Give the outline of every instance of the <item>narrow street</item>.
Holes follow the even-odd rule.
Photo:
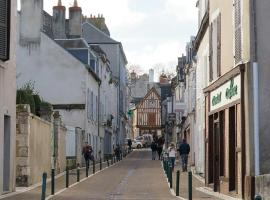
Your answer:
[[[131,199],[142,200],[148,199],[159,200],[163,200],[178,199],[171,195],[171,194],[166,181],[159,161],[151,161],[151,152],[147,150],[141,150],[139,151],[135,151],[122,161],[113,166],[77,185],[52,198],[56,200],[78,200],[76,199],[85,200],[95,200],[108,199],[127,200]]]

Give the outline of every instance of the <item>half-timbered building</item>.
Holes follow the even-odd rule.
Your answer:
[[[152,135],[157,135],[158,131],[161,130],[161,98],[156,89],[153,87],[140,102],[137,106],[137,128],[139,128],[139,131],[140,135],[147,133],[154,134]]]

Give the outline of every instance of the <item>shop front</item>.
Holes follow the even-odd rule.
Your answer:
[[[235,69],[230,72],[219,79],[204,90],[206,101],[206,111],[205,124],[206,128],[205,135],[205,174],[206,184],[214,189],[214,191],[226,194],[231,194],[238,197],[242,197],[244,189],[245,161],[245,139],[244,126],[243,79],[243,75],[240,70]]]

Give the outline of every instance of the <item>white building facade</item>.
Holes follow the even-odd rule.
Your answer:
[[[15,159],[16,137],[16,39],[16,24],[17,8],[16,1],[1,0],[0,8],[1,12],[0,23],[0,148],[1,146],[0,155],[0,195],[11,192],[15,190]]]

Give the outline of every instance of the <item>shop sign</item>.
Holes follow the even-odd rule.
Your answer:
[[[210,111],[216,110],[233,102],[240,99],[241,95],[241,79],[240,75],[238,75],[215,90],[210,93]]]

